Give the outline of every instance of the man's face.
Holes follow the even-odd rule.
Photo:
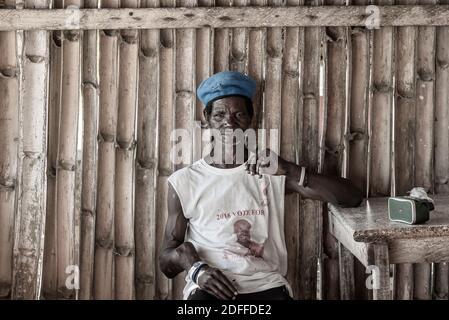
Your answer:
[[[209,119],[205,114],[210,129],[218,129],[222,135],[227,130],[232,130],[241,129],[244,131],[249,128],[251,123],[251,119],[245,104],[245,99],[236,95],[231,97],[226,97],[213,102],[212,109]]]

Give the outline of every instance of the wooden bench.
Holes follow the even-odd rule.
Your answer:
[[[390,221],[388,215],[388,198],[371,198],[363,202],[362,206],[355,208],[342,208],[329,204],[328,208],[330,233],[345,247],[366,267],[374,270],[373,277],[374,281],[373,294],[373,299],[391,299],[389,264],[414,263],[449,262],[449,196],[434,196],[435,210],[430,212],[430,220],[420,225],[411,225]]]

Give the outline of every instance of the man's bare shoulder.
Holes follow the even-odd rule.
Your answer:
[[[192,173],[200,169],[201,164],[201,160],[197,160],[191,164],[186,165],[183,167],[179,168],[169,175],[168,180],[171,181],[182,178],[186,178]]]

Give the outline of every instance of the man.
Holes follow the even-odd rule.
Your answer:
[[[167,277],[172,278],[184,270],[188,272],[183,297],[190,300],[213,299],[291,299],[291,289],[285,277],[287,270],[287,254],[284,236],[284,194],[295,192],[303,197],[348,206],[358,206],[362,200],[361,192],[346,179],[319,174],[287,161],[268,149],[263,153],[253,152],[254,148],[248,142],[234,137],[232,133],[249,129],[253,115],[252,100],[255,89],[255,81],[247,76],[237,72],[226,71],[215,74],[201,83],[197,91],[198,97],[205,106],[204,113],[208,128],[219,131],[219,136],[215,136],[210,153],[198,161],[172,174],[169,178],[168,199],[168,216],[164,242],[160,258],[160,268]],[[238,149],[243,146],[244,164],[238,161]]]

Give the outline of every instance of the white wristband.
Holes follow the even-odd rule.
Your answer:
[[[198,261],[194,263],[188,272],[188,278],[194,282],[195,284],[194,277],[196,280],[196,273],[200,271],[202,271],[197,269],[204,267],[202,266],[207,265],[207,263],[203,261]]]
[[[306,173],[306,169],[305,167],[301,167],[301,171],[300,178],[298,184],[301,187],[305,186],[304,185],[305,177]]]
[[[198,282],[201,275],[205,272],[204,268],[202,268],[198,273],[196,276],[196,283],[198,286]]]

